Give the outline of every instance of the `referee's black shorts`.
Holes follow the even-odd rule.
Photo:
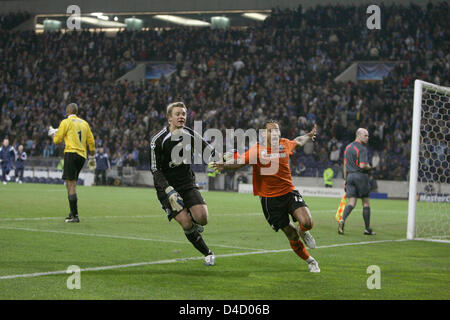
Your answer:
[[[353,173],[349,173],[346,180],[346,194],[347,198],[368,198],[370,195],[369,174],[355,172]]]
[[[281,196],[273,197],[260,197],[263,212],[267,221],[276,233],[280,229],[281,229],[289,225],[290,221],[289,215],[292,215],[293,221],[297,221],[293,215],[293,213],[297,208],[304,207],[308,207],[298,190],[294,190]]]
[[[81,171],[85,162],[85,158],[81,156],[76,153],[66,152],[64,155],[64,165],[62,179],[65,180],[70,180],[74,181],[78,180],[79,174]]]

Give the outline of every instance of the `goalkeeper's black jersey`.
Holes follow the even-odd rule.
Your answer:
[[[194,172],[192,171],[191,164],[203,163],[203,155],[205,154],[207,159],[211,159],[215,154],[214,148],[203,139],[201,135],[186,126],[181,130],[171,133],[169,127],[165,127],[152,137],[151,144],[150,169],[153,175],[155,188],[162,193],[168,185],[172,186],[177,190],[182,190],[196,185]]]

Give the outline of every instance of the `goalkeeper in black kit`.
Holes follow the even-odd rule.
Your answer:
[[[201,146],[201,154],[207,154],[210,160],[215,156],[215,150],[196,132],[185,126],[187,115],[187,108],[183,102],[175,102],[168,105],[167,110],[168,125],[152,137],[151,146],[150,169],[152,173],[158,198],[170,222],[173,218],[180,224],[187,238],[197,250],[205,256],[205,265],[212,266],[216,263],[213,252],[208,248],[201,235],[208,220],[208,209],[195,181],[195,177],[190,164],[197,145]]]

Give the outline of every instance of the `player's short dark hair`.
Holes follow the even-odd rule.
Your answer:
[[[269,119],[265,121],[263,125],[263,129],[266,129],[268,124],[277,124],[279,127],[279,122],[277,120],[271,119]]]

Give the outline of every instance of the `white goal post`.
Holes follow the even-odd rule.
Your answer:
[[[449,102],[450,96],[450,88],[433,84],[419,80],[415,80],[414,91],[414,100],[412,126],[408,208],[407,239],[425,239],[435,241],[450,242],[450,191],[449,182],[450,178],[449,159],[450,155],[449,148],[450,126],[449,114],[450,106]]]

